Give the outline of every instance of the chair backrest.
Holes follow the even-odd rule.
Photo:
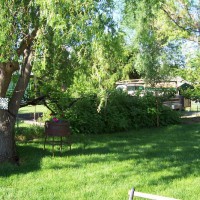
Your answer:
[[[60,122],[56,122],[46,121],[45,124],[45,135],[47,136],[51,136],[66,137],[70,135],[71,133],[70,129],[70,125],[69,122],[65,121]]]

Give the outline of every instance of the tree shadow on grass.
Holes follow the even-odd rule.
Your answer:
[[[130,171],[130,174],[135,174],[134,169],[142,174],[151,175],[151,172],[155,174],[164,171],[163,176],[162,176],[155,180],[153,182],[149,181],[149,185],[155,184],[158,185],[164,183],[162,182],[169,183],[175,179],[180,179],[185,178],[192,175],[197,176],[200,174],[200,168],[198,167],[200,163],[200,136],[199,125],[184,126],[180,126],[168,127],[164,128],[162,134],[156,135],[156,128],[154,133],[147,133],[141,136],[137,135],[133,136],[129,141],[130,148],[124,148],[124,153],[118,154],[118,159],[123,162],[123,161],[132,159],[133,161],[134,167],[126,169]],[[108,145],[113,149],[119,147],[120,149],[119,144],[113,143]],[[138,170],[141,166],[142,171]]]
[[[98,163],[102,162],[108,163],[114,161],[121,163],[128,161],[131,164],[127,167],[121,170],[121,175],[125,174],[136,175],[141,174],[141,176],[155,174],[163,172],[161,176],[156,176],[157,178],[147,181],[149,185],[157,185],[165,183],[167,184],[171,182],[175,179],[181,179],[192,175],[196,176],[200,174],[200,168],[198,167],[200,163],[200,145],[199,147],[200,139],[200,125],[180,125],[154,129],[144,129],[143,131],[134,133],[134,131],[113,135],[94,136],[90,138],[90,141],[86,141],[87,144],[85,148],[75,149],[68,153],[68,155],[73,156],[84,155],[81,160],[82,163]]]
[[[0,177],[5,177],[9,176],[13,174],[18,174],[32,172],[40,169],[41,167],[41,161],[45,156],[49,156],[52,154],[48,151],[31,144],[24,144],[22,145],[18,145],[17,148],[18,153],[20,158],[19,165],[19,166],[8,163],[5,163],[0,166]]]
[[[199,125],[188,126],[180,126],[174,126],[156,129],[144,129],[140,131],[131,131],[126,133],[122,133],[110,135],[103,135],[85,136],[80,139],[80,136],[74,137],[71,151],[65,149],[61,155],[59,151],[55,151],[55,157],[61,156],[64,159],[60,166],[56,162],[49,165],[52,169],[59,169],[67,167],[76,168],[83,167],[86,162],[87,164],[100,163],[108,164],[111,162],[122,163],[128,161],[129,164],[124,169],[120,169],[119,180],[121,176],[126,176],[130,175],[133,176],[139,173],[148,175],[162,171],[168,171],[169,173],[163,175],[156,179],[149,181],[147,184],[157,185],[164,182],[167,183],[177,179],[186,177],[192,174],[200,174],[199,164],[200,158],[199,160],[200,150],[199,146],[200,138]],[[48,149],[44,151],[41,144],[28,143],[19,145],[18,149],[21,160],[21,167],[15,167],[11,166],[5,167],[0,167],[0,176],[8,176],[13,174],[26,173],[39,170],[41,169],[41,161],[44,157],[48,156],[52,157],[52,152]],[[73,157],[70,163],[67,164],[66,157]]]

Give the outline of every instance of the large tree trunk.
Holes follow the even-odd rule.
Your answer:
[[[0,110],[0,162],[7,160],[12,161],[16,160],[16,153],[14,136],[13,131],[14,131],[15,117],[14,117],[6,110]],[[8,62],[6,63],[0,63],[0,97],[3,98],[7,95],[6,94],[13,72],[19,69],[19,67],[18,63],[14,62]]]
[[[7,110],[0,110],[0,163],[4,161],[18,162],[17,156],[15,143],[14,136],[14,130],[15,118],[10,115]]]
[[[15,139],[14,132],[14,128],[17,114],[20,107],[20,104],[24,94],[29,81],[32,68],[31,61],[32,56],[32,52],[29,45],[29,48],[25,49],[24,52],[24,60],[23,65],[21,68],[21,74],[19,77],[18,81],[8,105],[8,110],[0,110],[0,163],[6,161],[18,162],[18,157],[16,151]],[[6,92],[11,79],[12,74],[14,71],[13,69],[12,73],[1,73],[2,77],[0,79],[0,97],[5,97]],[[7,63],[8,68],[4,67],[0,68],[1,71],[8,69],[10,70],[11,68],[16,70],[18,68],[12,68],[10,64],[9,66]]]

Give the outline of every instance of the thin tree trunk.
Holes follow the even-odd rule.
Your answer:
[[[156,90],[156,97],[155,95],[156,99],[156,115],[157,121],[156,119],[157,123],[157,127],[161,126],[160,125],[159,112],[159,104],[158,93]]]

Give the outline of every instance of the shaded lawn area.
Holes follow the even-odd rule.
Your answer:
[[[16,199],[47,200],[51,199],[76,200],[128,200],[128,191],[134,186],[136,191],[166,196],[186,200],[195,200],[199,199],[200,178],[200,124],[194,124],[190,125],[179,125],[160,128],[149,129],[145,129],[123,133],[99,135],[74,135],[72,149],[70,152],[66,147],[62,155],[57,151],[53,159],[50,146],[44,151],[42,141],[37,140],[26,143],[18,143],[18,149],[21,159],[21,163],[20,167],[14,167],[8,164],[0,166],[0,195],[1,199]]]

